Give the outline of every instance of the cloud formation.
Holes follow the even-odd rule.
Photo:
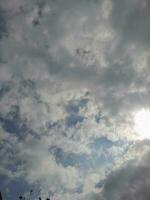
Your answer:
[[[139,199],[148,199],[150,195],[149,190],[150,183],[149,180],[149,172],[150,168],[149,163],[149,151],[144,157],[140,159],[132,160],[128,162],[118,170],[112,173],[108,178],[106,182],[102,193],[103,195],[102,199],[108,199],[106,200],[113,199],[128,199],[132,200]]]
[[[0,146],[2,150],[0,154],[1,161],[0,174],[10,182],[18,180],[24,180],[28,186],[33,185],[44,195],[51,194],[54,199],[108,199],[112,198],[120,200],[125,198],[133,200],[137,198],[145,199],[149,196],[148,189],[149,185],[148,180],[149,164],[148,160],[149,141],[136,142],[136,134],[133,129],[134,121],[133,117],[135,112],[143,108],[149,109],[150,92],[149,87],[150,83],[149,58],[149,29],[150,17],[148,0],[127,0],[123,2],[116,0],[80,0],[75,1],[65,0],[47,0],[41,1],[7,0],[0,2],[0,110]],[[141,161],[137,161],[138,157],[145,155]],[[8,194],[5,199],[10,199]]]

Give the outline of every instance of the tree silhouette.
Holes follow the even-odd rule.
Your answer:
[[[2,195],[0,191],[0,200],[2,200]]]
[[[24,197],[26,196],[21,195],[19,196],[19,200],[29,200],[33,192],[33,190],[30,190],[29,197],[29,198]],[[0,194],[0,200],[3,200],[1,191]],[[38,197],[38,200],[42,200],[42,198],[40,197]],[[46,200],[52,200],[50,198],[46,198]]]
[[[29,193],[29,197],[28,198],[22,195],[19,196],[19,199],[22,200],[30,200],[32,198],[30,198],[33,192],[32,188]],[[38,197],[38,200],[42,200],[42,198],[40,197]],[[46,198],[46,200],[52,200],[50,198]],[[2,200],[1,198],[0,200]]]

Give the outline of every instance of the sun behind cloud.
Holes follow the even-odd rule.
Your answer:
[[[144,109],[140,109],[142,110],[137,111],[134,116],[134,129],[138,136],[138,139],[150,139],[150,110]]]

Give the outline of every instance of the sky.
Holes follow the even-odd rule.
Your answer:
[[[0,7],[0,187],[4,200],[17,200],[19,195],[25,195],[28,199],[29,191],[33,188],[33,193],[30,200],[36,200],[39,195],[44,199],[48,197],[54,200],[150,200],[150,77],[150,4],[149,0],[35,0],[0,0]]]

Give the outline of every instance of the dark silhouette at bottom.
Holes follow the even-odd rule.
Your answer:
[[[2,200],[2,195],[0,191],[0,200]]]
[[[24,196],[20,195],[19,198],[21,200],[27,200]],[[0,200],[3,200],[1,191],[0,194]],[[34,190],[30,190],[30,196],[31,194],[33,191]],[[42,200],[41,196],[40,198],[39,196],[38,200]],[[46,200],[52,200],[50,198],[46,198]]]

